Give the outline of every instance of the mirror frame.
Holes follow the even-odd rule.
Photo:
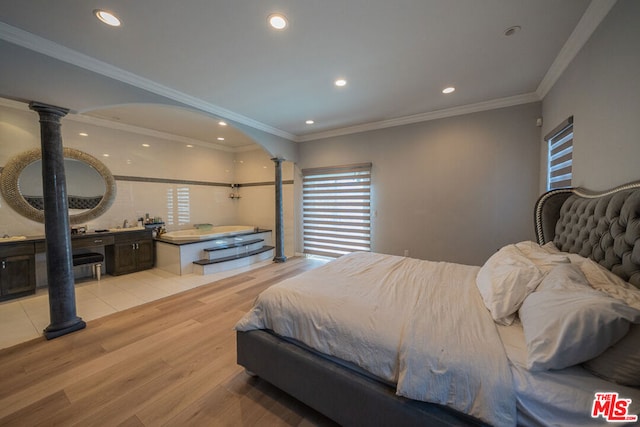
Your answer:
[[[40,149],[31,149],[10,159],[2,170],[0,177],[0,190],[5,201],[18,213],[32,220],[44,223],[44,212],[33,207],[21,195],[18,184],[20,175],[27,166],[42,157]],[[116,194],[116,186],[114,177],[106,166],[97,159],[86,153],[72,148],[63,147],[64,157],[81,161],[94,168],[105,181],[105,193],[101,200],[96,207],[85,212],[69,215],[70,224],[80,224],[94,219],[105,213],[114,202]]]

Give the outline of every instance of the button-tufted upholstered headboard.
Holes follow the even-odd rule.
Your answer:
[[[640,181],[618,187],[609,191],[597,193],[578,188],[553,190],[542,195],[536,203],[535,212],[536,235],[539,245],[552,241],[558,249],[590,258],[625,280],[640,288]]]

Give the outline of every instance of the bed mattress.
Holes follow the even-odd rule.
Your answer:
[[[397,384],[396,393],[407,398],[446,405],[494,425],[514,425],[516,409],[508,361],[493,321],[484,306],[474,283],[478,267],[457,264],[425,261],[373,253],[355,253],[340,258],[320,268],[274,285],[259,296],[254,307],[236,326],[237,330],[267,329],[285,337],[296,339],[315,350],[349,362],[389,383]]]

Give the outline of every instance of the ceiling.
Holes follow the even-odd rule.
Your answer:
[[[46,102],[107,120],[115,120],[205,141],[213,137],[211,117],[220,118],[294,141],[303,141],[352,132],[426,120],[436,117],[535,101],[542,98],[615,1],[577,0],[242,0],[191,0],[185,3],[172,0],[78,0],[61,3],[48,0],[0,0],[0,97]],[[121,27],[108,27],[94,18],[93,9],[109,9],[122,19]],[[276,11],[285,14],[290,25],[280,32],[267,26],[267,16]],[[522,29],[509,37],[503,34],[512,25]],[[334,79],[347,78],[347,86],[335,87]],[[441,91],[449,85],[457,89],[449,95]],[[165,105],[181,108],[174,115]],[[187,111],[200,112],[191,117]]]

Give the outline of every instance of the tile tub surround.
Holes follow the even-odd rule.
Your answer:
[[[204,250],[217,246],[216,241],[225,242],[222,244],[228,244],[229,239],[233,239],[237,237],[238,239],[255,240],[259,239],[264,240],[259,245],[271,245],[272,237],[272,231],[267,229],[259,229],[257,232],[245,233],[237,235],[231,235],[220,238],[215,238],[208,240],[194,240],[186,242],[166,241],[161,237],[156,239],[156,267],[165,271],[178,275],[190,274],[197,272],[194,265],[194,261],[200,260],[209,257]],[[217,251],[216,257],[222,257],[231,255],[231,253],[235,253],[242,248],[233,246],[223,251]],[[216,271],[222,271],[224,267],[220,266]],[[235,263],[232,267],[239,266]]]

